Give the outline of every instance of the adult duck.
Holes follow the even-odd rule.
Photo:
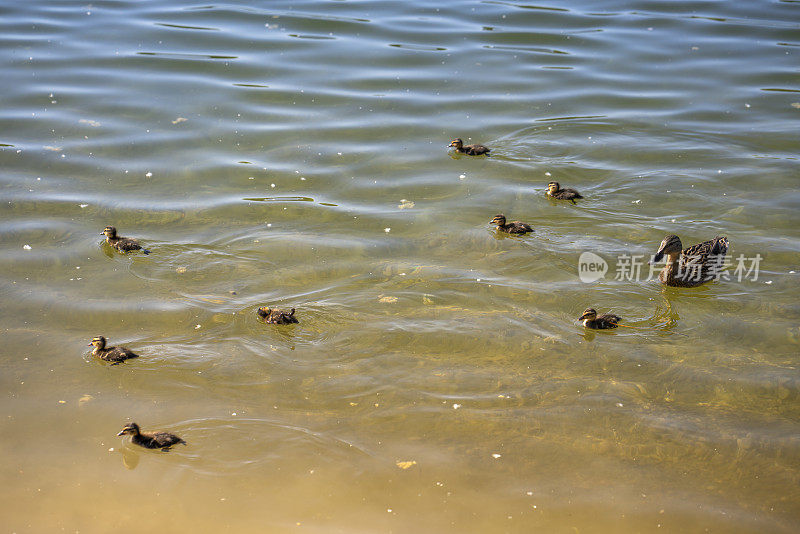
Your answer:
[[[659,280],[665,285],[675,287],[696,287],[718,278],[728,249],[729,242],[727,237],[721,236],[683,249],[681,239],[675,235],[668,235],[662,241],[657,252],[650,263],[656,263],[667,257],[666,264],[659,276]]]

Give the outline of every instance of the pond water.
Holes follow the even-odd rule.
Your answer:
[[[3,343],[0,352],[0,522],[3,532],[102,532],[162,528],[202,532],[689,532],[794,532],[800,518],[800,191],[798,187],[800,6],[797,0],[737,2],[670,1],[459,2],[307,1],[240,2],[32,0],[0,3],[0,290]],[[686,246],[724,234],[730,240],[728,277],[698,288],[662,288],[646,264],[666,234],[678,234]],[[147,430],[173,431],[189,442],[167,453],[142,449],[115,435],[131,419]],[[91,357],[87,343],[98,334],[135,351],[141,357],[115,367]],[[106,224],[141,240],[152,254],[118,254],[102,243]],[[622,315],[625,328],[591,333],[576,320],[589,307]],[[255,310],[264,305],[295,309],[300,324],[281,326],[258,323]],[[533,235],[501,236],[487,223],[497,213],[532,224]],[[463,157],[446,147],[455,136],[492,147],[491,157]],[[584,194],[577,204],[548,200],[543,191],[553,179]],[[579,277],[579,257],[589,251],[603,274]]]

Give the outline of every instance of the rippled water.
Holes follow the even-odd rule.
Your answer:
[[[101,532],[174,527],[177,531],[338,532],[792,532],[800,519],[800,287],[798,156],[800,6],[797,1],[483,2],[287,2],[200,4],[184,1],[112,1],[95,3],[43,0],[0,3],[0,211],[0,293],[2,297],[0,522],[5,532]],[[677,233],[686,246],[719,235],[729,236],[731,258],[762,256],[759,274],[691,289],[663,289],[656,281],[616,279],[621,255],[651,256],[666,233]],[[132,418],[145,428],[175,431],[190,443],[165,453],[140,449],[114,435]],[[86,343],[97,334],[135,350],[141,358],[113,367],[90,357]],[[630,328],[588,334],[576,319],[587,306],[622,315]],[[106,224],[141,239],[153,253],[121,256],[101,243]],[[499,237],[486,223],[498,212],[534,225],[531,237]],[[298,308],[299,325],[275,327],[255,321],[261,305]],[[609,261],[606,277],[588,284],[578,278],[578,257],[588,250]],[[580,190],[586,198],[577,205],[547,200],[542,192],[550,179]],[[454,136],[493,147],[492,157],[457,156],[445,148]]]

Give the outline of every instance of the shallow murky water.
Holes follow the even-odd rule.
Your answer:
[[[103,532],[168,527],[181,531],[326,532],[792,532],[800,518],[800,285],[798,156],[800,5],[796,1],[712,2],[400,2],[288,2],[207,4],[145,1],[77,2],[42,0],[0,3],[0,169],[0,318],[4,340],[0,354],[0,523],[4,532]],[[730,238],[730,278],[695,289],[662,289],[645,263],[666,233],[678,234],[686,246],[721,234]],[[189,442],[167,453],[140,449],[115,435],[127,420],[178,434]],[[87,343],[97,334],[135,350],[141,357],[114,367],[90,357]],[[587,306],[620,314],[629,328],[587,333],[576,319]],[[101,242],[107,224],[142,240],[152,254],[118,255]],[[500,237],[486,223],[498,212],[534,225],[533,236]],[[300,325],[276,326],[258,323],[255,312],[262,305],[296,308]],[[579,278],[579,256],[590,251],[608,262],[606,276],[588,283]],[[445,145],[458,136],[493,147],[491,158],[450,154]],[[550,180],[578,189],[587,197],[576,205],[544,198]],[[631,257],[640,262],[641,276],[624,268]]]

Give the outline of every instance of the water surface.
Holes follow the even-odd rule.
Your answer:
[[[291,2],[200,4],[189,1],[115,1],[95,3],[43,0],[0,3],[0,286],[3,345],[0,351],[0,503],[0,523],[7,532],[175,530],[251,532],[688,532],[792,532],[800,519],[800,287],[798,155],[800,12],[795,1],[503,2]],[[731,258],[762,256],[759,273],[690,289],[663,289],[657,282],[616,277],[619,255],[651,256],[667,233],[679,234],[686,246],[720,235],[729,236]],[[167,453],[142,450],[115,436],[128,420],[181,435],[190,444]],[[96,334],[133,349],[141,358],[113,367],[91,358],[86,345]],[[575,320],[588,306],[622,315],[630,328],[588,334]],[[153,253],[121,256],[102,244],[101,230],[108,224],[142,240]],[[297,308],[300,325],[277,328],[256,322],[255,310],[262,305]],[[536,227],[531,237],[500,237],[486,224],[498,212]],[[588,284],[578,278],[578,257],[588,250],[609,261],[606,277]],[[548,201],[543,190],[550,179],[580,190],[586,198],[577,205]],[[453,136],[492,147],[492,157],[471,158],[446,151]]]

